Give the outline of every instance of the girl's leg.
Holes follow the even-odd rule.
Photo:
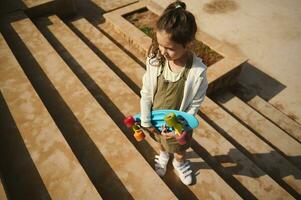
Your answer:
[[[186,157],[186,151],[179,151],[181,152],[174,153],[174,156],[173,165],[177,172],[182,182],[186,185],[190,185],[192,182],[192,171],[190,168],[190,162],[185,159]]]
[[[160,152],[165,152],[166,151],[161,143],[158,143],[158,147]]]
[[[186,152],[187,151],[179,151],[181,152],[174,153],[174,158],[177,160],[175,161],[181,162],[185,160]]]
[[[159,155],[156,155],[155,158],[155,170],[158,175],[162,177],[163,176],[165,175],[167,166],[169,159],[169,154],[165,149],[161,143],[158,143],[159,149],[159,153],[160,151]]]

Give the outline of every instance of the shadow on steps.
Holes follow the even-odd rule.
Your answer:
[[[127,199],[133,199],[115,173],[105,159],[94,143],[90,138],[84,129],[78,121],[68,106],[64,101],[34,58],[21,39],[10,25],[8,24],[3,29],[3,35],[16,58],[22,67],[25,73],[41,99],[60,130],[89,177],[97,190],[103,198],[117,198],[121,196],[125,197]]]
[[[0,94],[0,138],[0,172],[3,185],[7,193],[8,199],[22,199],[26,198],[35,199],[51,199],[49,194],[37,169],[31,158],[30,154],[27,149],[22,137],[15,123],[13,118],[10,113],[9,109],[1,93]]]

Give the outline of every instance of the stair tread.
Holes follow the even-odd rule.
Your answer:
[[[296,122],[270,104],[263,99],[259,96],[256,95],[251,99],[246,102],[247,104],[259,112],[274,123],[300,142],[301,142],[301,125]]]
[[[26,6],[27,8],[31,8],[37,6],[42,5],[46,3],[48,3],[53,1],[55,0],[22,0],[22,1]]]
[[[257,132],[261,136],[271,143],[283,153],[288,156],[291,161],[300,169],[301,167],[301,160],[297,158],[301,153],[301,144],[294,139],[281,129],[272,123],[267,119],[255,110],[250,107],[241,100],[233,95],[230,91],[219,92],[219,93],[215,99],[219,102],[218,103],[228,110]]]
[[[262,168],[272,176],[281,179],[293,188],[297,192],[301,195],[301,182],[299,178],[297,178],[301,176],[301,172],[270,146],[264,142],[225,111],[219,106],[210,99],[206,98],[202,106],[202,113],[211,120],[225,132],[234,140],[241,146],[245,149],[252,155],[252,159],[256,164]]]
[[[268,199],[274,199],[281,196],[285,199],[288,198],[293,198],[270,177],[238,149],[229,142],[213,128],[206,122],[201,118],[197,116],[200,123],[199,128],[195,129],[193,138],[209,153],[211,157],[221,164],[224,168],[223,167],[223,172],[234,176],[237,180],[251,192],[256,198],[261,199],[267,198]]]
[[[140,109],[139,104],[139,97],[123,83],[121,79],[112,71],[110,73],[110,69],[108,66],[102,65],[98,67],[90,68],[84,64],[84,57],[76,57],[80,52],[83,53],[83,49],[88,48],[83,46],[79,47],[80,43],[71,31],[67,32],[67,27],[62,25],[61,21],[55,24],[53,20],[53,25],[65,30],[64,34],[54,33],[70,54],[72,54],[95,82],[108,96],[113,103],[120,111],[125,116],[132,115],[138,113]],[[189,151],[193,158],[191,162],[204,163],[206,170],[202,169],[198,169],[197,173],[201,173],[197,177],[197,184],[189,188],[198,198],[207,198],[214,194],[223,198],[231,196],[237,199],[239,197],[200,157],[191,149]],[[139,70],[142,67],[136,64],[130,67],[137,69],[137,78],[141,79],[145,69]],[[146,137],[147,142],[153,147],[157,147],[155,143],[150,137]],[[91,31],[91,25],[86,24],[85,26],[87,29],[82,32],[85,36],[85,33]],[[96,37],[98,34],[94,35],[89,35],[90,41],[98,41]],[[123,58],[124,62],[134,62],[132,61],[126,61],[129,57],[127,56]],[[105,79],[109,79],[111,84],[108,84]],[[120,61],[119,65],[125,66]],[[89,58],[92,58],[92,54],[89,54]],[[77,26],[77,22],[72,24]],[[77,48],[73,48],[72,46],[77,46]],[[54,31],[57,28],[53,28]],[[121,95],[124,98],[120,98]]]
[[[141,8],[146,6],[146,2],[144,1],[140,1],[131,5],[114,11],[115,12],[110,12],[103,15],[106,20],[111,24],[114,25],[116,32],[118,29],[118,33],[125,36],[128,34],[126,33],[131,33],[131,43],[136,47],[141,50],[145,52],[147,52],[148,49],[151,43],[151,38],[149,37],[141,31],[137,31],[137,28],[132,24],[125,19],[119,17],[125,13],[129,13],[135,10],[141,9]]]
[[[99,199],[100,197],[96,190],[74,155],[67,143],[38,96],[10,50],[1,34],[0,35],[0,67],[0,73],[6,75],[0,77],[0,85],[1,91],[6,101],[28,149],[35,164],[52,198],[81,198],[88,194],[90,199]],[[56,181],[60,178],[60,182]]]
[[[105,22],[103,23],[98,25],[98,28],[110,35],[110,36],[116,40],[118,40],[117,42],[129,52],[133,52],[134,56],[140,61],[143,61],[143,65],[144,64],[146,56],[145,57],[145,52],[140,52],[139,49],[135,48],[134,46],[124,39],[122,37],[122,40],[120,36],[114,29],[114,27],[107,22]]]
[[[118,66],[122,65],[124,67],[120,69],[123,73],[124,73],[128,75],[135,84],[139,86],[141,85],[141,80],[139,76],[144,70],[140,65],[133,60],[131,59],[125,59],[129,56],[124,52],[101,32],[93,26],[91,26],[87,20],[83,18],[82,18],[72,22],[72,23],[76,29],[78,29],[80,32],[85,33],[86,38],[89,38],[89,41],[105,54],[108,57],[110,57],[110,59],[114,64]]]
[[[113,10],[127,5],[138,1],[136,0],[94,0],[93,3],[94,3],[102,9],[107,12]]]
[[[106,113],[92,96],[87,89],[73,73],[58,55],[54,50],[43,37],[40,33],[39,36],[39,49],[43,49],[44,55],[47,55],[47,61],[43,60],[43,56],[38,54],[32,53],[62,97],[64,99],[96,145],[118,177],[127,189],[130,194],[135,198],[147,198],[153,195],[152,191],[162,191],[158,194],[158,198],[175,198],[170,191],[145,161],[139,153],[127,139],[118,127]],[[71,37],[60,37],[60,42],[62,38],[67,39],[68,43],[72,40],[72,46],[80,52],[78,53],[72,52],[71,54],[75,59],[79,57],[82,58],[83,62],[79,62],[81,66],[85,66],[89,69],[98,68],[105,64],[86,46],[82,46],[79,38],[75,38],[76,42],[74,44]],[[50,25],[48,30],[57,29],[52,33],[61,34],[64,36],[70,36],[71,32],[62,30],[61,29],[62,24],[57,16],[52,16],[47,19],[57,26]],[[56,64],[50,68],[48,65],[48,60],[56,60]],[[111,89],[114,90],[114,82],[105,77],[106,82],[111,84]],[[35,46],[28,41],[27,46],[31,51]],[[143,174],[144,184],[141,184],[141,174]],[[29,36],[29,31],[26,35],[19,35],[24,38]],[[64,45],[66,49],[71,50],[66,46]],[[107,71],[102,71],[102,73],[107,73]],[[31,32],[37,32],[36,29]],[[43,23],[43,20],[39,22]],[[119,146],[119,148],[114,147]]]

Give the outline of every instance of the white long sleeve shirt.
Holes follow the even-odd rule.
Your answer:
[[[180,108],[180,111],[183,111],[193,115],[195,115],[199,109],[201,104],[205,97],[208,84],[206,76],[206,71],[207,67],[203,63],[201,58],[198,58],[194,53],[192,66],[188,74],[187,79],[185,83],[183,97]],[[161,67],[153,66],[149,63],[149,58],[147,58],[146,65],[146,71],[143,77],[143,84],[141,92],[140,109],[141,107],[141,125],[144,127],[148,127],[152,126],[150,113],[153,103],[155,93],[157,85],[157,77],[161,70]]]

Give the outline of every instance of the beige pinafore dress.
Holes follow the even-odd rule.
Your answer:
[[[173,82],[171,81],[165,80],[163,73],[165,67],[169,67],[168,65],[164,65],[164,67],[162,67],[160,75],[157,78],[157,88],[155,93],[153,105],[152,110],[167,109],[179,110],[182,102],[185,83],[187,76],[192,65],[192,57],[190,57],[187,62],[186,66],[180,77],[177,81]],[[155,140],[161,144],[167,152],[173,153],[183,151],[189,148],[192,134],[192,129],[188,135],[189,141],[184,145],[180,145],[177,140],[173,137],[168,139],[162,135],[156,134],[154,136]]]

